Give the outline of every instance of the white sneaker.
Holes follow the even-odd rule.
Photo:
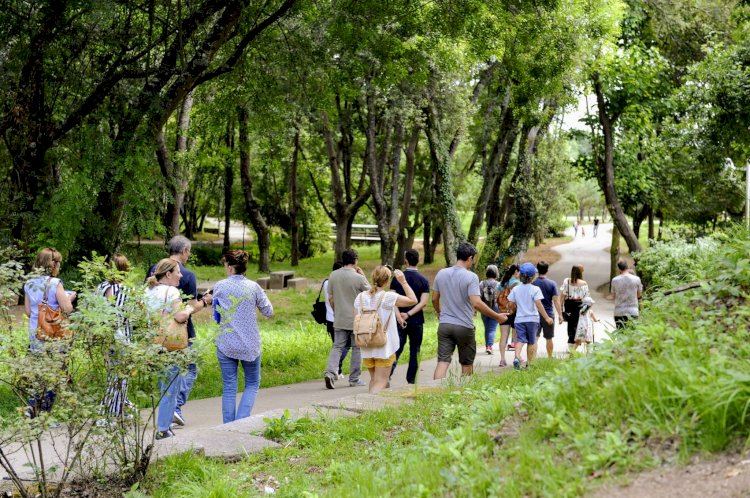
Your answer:
[[[337,376],[338,380],[341,380],[345,378],[345,375],[343,373],[339,373]]]

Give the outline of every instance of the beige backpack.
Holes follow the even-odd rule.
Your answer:
[[[382,324],[378,311],[385,296],[384,291],[376,307],[371,309],[365,309],[362,300],[362,294],[359,295],[359,313],[355,315],[353,330],[356,346],[366,348],[383,347],[386,343],[386,332],[391,316],[393,312],[390,313],[385,325]]]

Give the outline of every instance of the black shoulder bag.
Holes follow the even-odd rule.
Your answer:
[[[313,310],[312,308],[311,314],[314,320],[319,324],[324,324],[327,322],[326,317],[327,312],[326,305],[324,301],[320,301],[320,297],[325,283],[327,280],[326,278],[321,285],[316,301],[313,305]]]

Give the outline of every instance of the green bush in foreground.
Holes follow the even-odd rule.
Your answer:
[[[564,361],[539,361],[528,371],[482,376],[467,381],[464,388],[419,394],[413,405],[371,413],[353,419],[321,420],[275,433],[285,438],[284,447],[249,456],[244,462],[225,467],[220,477],[241,475],[233,496],[252,496],[271,485],[280,496],[579,496],[608,477],[674,460],[683,460],[694,453],[719,451],[747,443],[750,432],[747,413],[750,408],[750,351],[748,294],[750,290],[750,242],[734,243],[713,261],[713,281],[699,289],[653,300],[639,321],[588,356]],[[182,460],[162,461],[149,487],[155,496],[198,496],[185,489],[179,478],[156,477],[172,471]],[[207,479],[200,482],[203,495],[226,496]],[[194,459],[192,465],[201,465],[199,457],[179,457]]]

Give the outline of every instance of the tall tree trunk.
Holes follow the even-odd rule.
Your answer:
[[[648,237],[649,241],[650,241],[654,240],[655,236],[654,225],[654,212],[653,208],[649,208],[648,221]]]
[[[491,195],[499,191],[499,187],[507,170],[511,151],[518,133],[516,129],[518,125],[517,121],[513,118],[513,113],[511,107],[506,107],[502,124],[488,160],[483,159],[482,174],[483,179],[480,193],[476,203],[468,238],[470,242],[476,244],[487,210],[491,203]]]
[[[239,139],[240,161],[240,171],[246,210],[258,239],[259,253],[258,267],[260,272],[265,273],[270,273],[270,230],[253,195],[253,189],[252,178],[250,172],[250,145],[248,131],[248,126],[249,120],[247,111],[244,107],[240,107],[238,112],[239,118]]]
[[[231,223],[232,197],[234,181],[234,170],[233,163],[231,156],[225,161],[224,188],[224,216],[225,228],[223,242],[223,248],[224,252],[228,251],[230,247],[230,232],[229,228]],[[231,118],[227,124],[225,138],[225,145],[228,150],[234,151],[234,124]]]
[[[650,206],[645,202],[640,210],[635,210],[633,218],[633,231],[636,237],[636,238],[640,238],[640,229],[642,225],[643,221],[645,221],[648,216],[648,214],[651,210]]]
[[[592,78],[597,99],[598,113],[604,139],[604,156],[603,160],[597,155],[596,159],[599,167],[602,186],[610,213],[617,228],[626,242],[631,253],[639,252],[641,248],[639,241],[629,224],[616,192],[614,169],[614,125],[619,115],[617,114],[610,115],[607,110],[603,88],[599,75],[595,73]]]
[[[386,166],[391,138],[391,127],[389,122],[382,123],[380,127],[385,129],[380,155],[377,150],[377,134],[379,123],[374,94],[368,90],[366,98],[366,116],[365,135],[366,139],[365,156],[365,166],[370,177],[370,189],[380,242],[381,264],[392,264],[395,243],[396,227],[391,225],[391,214],[385,195]],[[403,128],[400,121],[398,117],[394,126],[395,140],[393,146],[397,151],[396,168],[400,162],[400,149],[402,140]],[[391,187],[396,189],[396,200],[398,196],[398,176],[396,176],[396,185]]]
[[[413,225],[409,228],[410,215],[411,211],[411,200],[416,170],[416,155],[420,134],[420,124],[415,124],[407,147],[405,151],[406,161],[406,168],[404,184],[404,189],[398,229],[397,248],[395,257],[394,266],[399,267],[403,266],[405,261],[404,256],[404,252],[412,247],[413,241],[418,225],[418,215]]]
[[[427,104],[425,111],[426,117],[426,131],[430,152],[431,163],[436,174],[436,194],[434,202],[439,208],[443,222],[443,237],[446,265],[453,266],[456,262],[456,249],[459,243],[465,239],[456,208],[454,195],[450,156],[448,151],[448,147],[444,140],[437,109],[434,100],[430,99]]]
[[[156,137],[156,153],[161,172],[166,184],[170,198],[167,203],[166,210],[164,214],[164,225],[168,238],[180,233],[180,218],[189,184],[189,171],[180,156],[188,150],[188,133],[190,122],[190,116],[194,102],[193,93],[189,91],[179,108],[177,119],[177,126],[174,149],[171,153],[167,146],[163,125],[158,131]]]
[[[423,260],[425,264],[431,264],[434,259],[434,246],[437,244],[433,244],[431,236],[432,230],[431,220],[431,216],[424,216],[423,235],[423,249],[424,253]]]
[[[310,172],[310,178],[319,201],[325,212],[336,226],[335,255],[336,260],[340,260],[343,251],[351,246],[351,231],[353,222],[357,213],[369,197],[370,192],[366,187],[367,168],[362,169],[357,186],[352,183],[352,150],[353,132],[351,126],[350,111],[346,104],[342,105],[337,97],[337,105],[339,112],[339,121],[340,139],[336,144],[330,128],[328,114],[324,111],[320,113],[320,128],[327,154],[331,179],[332,208],[329,207],[320,190],[314,176]]]
[[[394,140],[392,144],[390,165],[391,169],[389,219],[388,242],[386,246],[386,256],[385,260],[393,266],[395,263],[395,253],[399,232],[399,182],[401,162],[401,158],[404,136],[403,123],[400,116],[397,116],[394,134]]]
[[[292,158],[290,165],[289,180],[289,187],[288,187],[290,199],[289,206],[290,229],[291,243],[291,265],[295,267],[299,265],[300,255],[299,225],[298,214],[300,207],[300,203],[298,191],[298,181],[297,177],[298,173],[298,160],[301,148],[300,137],[300,129],[296,127],[293,143],[294,148]]]
[[[178,159],[175,165],[174,192],[174,204],[171,222],[170,231],[174,234],[179,233],[180,223],[180,212],[183,206],[185,196],[189,183],[189,174],[188,169],[181,156],[188,150],[188,132],[190,124],[191,114],[194,101],[194,96],[191,90],[186,96],[179,110],[177,122],[177,131],[175,149]]]

